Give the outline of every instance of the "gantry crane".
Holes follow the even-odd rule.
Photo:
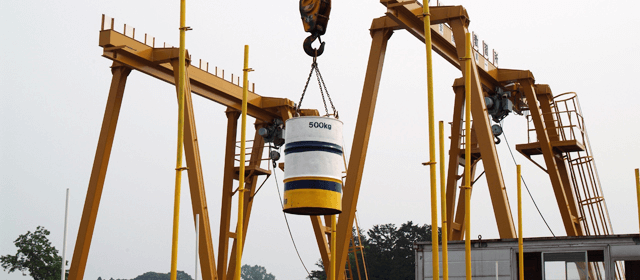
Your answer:
[[[482,160],[500,238],[514,238],[516,233],[497,153],[487,103],[498,99],[511,101],[513,112],[529,112],[536,136],[530,139],[530,143],[518,145],[517,149],[529,159],[536,155],[542,155],[550,178],[567,235],[605,234],[612,232],[592,158],[589,154],[588,140],[579,108],[574,97],[554,100],[549,86],[535,83],[534,75],[528,70],[500,69],[486,57],[488,52],[479,53],[476,49],[472,60],[471,79],[473,128],[471,132],[473,149],[471,166],[462,166],[473,171]],[[229,256],[229,241],[239,234],[246,236],[258,177],[270,174],[270,169],[263,167],[264,138],[256,132],[250,158],[245,164],[245,180],[248,191],[244,205],[244,223],[242,232],[231,232],[231,199],[237,193],[233,189],[233,182],[239,178],[239,167],[235,166],[236,133],[243,89],[232,79],[228,81],[216,70],[209,71],[208,65],[187,60],[185,93],[185,148],[194,217],[199,213],[201,228],[199,253],[203,279],[233,279],[233,274],[226,273],[235,269],[235,245]],[[133,34],[121,33],[114,30],[114,20],[103,17],[103,22],[98,43],[103,49],[103,56],[113,61],[112,70],[113,76],[71,266],[69,280],[83,278],[122,99],[128,74],[134,69],[171,84],[177,84],[177,48],[160,48],[151,40],[137,41]],[[387,11],[384,16],[373,20],[371,27],[372,42],[343,193],[342,210],[335,230],[336,236],[337,268],[346,266],[365,160],[387,43],[394,31],[406,30],[424,43],[424,25],[421,4],[411,1],[381,0]],[[218,253],[217,262],[214,254],[191,96],[191,92],[227,107],[227,132]],[[459,69],[464,70],[464,64],[459,61],[464,55],[463,41],[470,22],[468,14],[462,6],[436,6],[431,8],[431,35],[433,39],[433,50]],[[464,105],[464,83],[461,77],[454,82],[455,100],[450,147],[446,213],[452,239],[462,238],[465,206],[462,200],[455,204],[458,185],[460,164],[464,162],[462,150],[462,109]],[[285,98],[263,97],[251,91],[249,95],[248,114],[256,119],[256,131],[262,128],[273,130],[297,113],[294,102]],[[329,245],[327,241],[332,229],[327,226],[328,216],[310,216],[322,260],[329,263]],[[300,115],[319,115],[316,110],[299,110]],[[338,271],[335,279],[345,279],[345,273]]]
[[[516,149],[536,165],[548,173],[567,235],[573,236],[613,234],[613,231],[596,170],[576,93],[561,94],[554,97],[548,85],[535,83],[534,74],[527,70],[502,69],[497,67],[497,53],[490,54],[485,44],[479,52],[477,38],[471,61],[471,104],[465,104],[465,66],[462,62],[465,56],[464,43],[470,21],[468,14],[462,6],[430,6],[430,30],[433,50],[461,71],[464,77],[455,80],[453,87],[455,94],[454,111],[452,119],[446,191],[446,222],[451,240],[461,240],[464,234],[465,208],[464,192],[461,192],[456,206],[457,189],[463,187],[461,166],[474,174],[478,164],[482,162],[500,238],[513,238],[517,237],[496,147],[496,138],[501,132],[501,126],[491,125],[491,120],[498,123],[511,112],[528,115],[528,143],[517,145]],[[387,9],[385,16],[373,20],[371,27],[372,42],[350,159],[349,171],[344,189],[345,198],[353,199],[342,203],[355,209],[360,188],[362,174],[388,40],[395,30],[406,30],[421,41],[425,42],[424,16],[422,5],[414,1],[380,0]],[[471,166],[465,166],[463,121],[462,117],[464,105],[470,106],[473,122],[471,133]],[[353,221],[352,217],[346,220],[341,218],[338,227],[338,241],[344,242],[347,228]],[[344,266],[346,257],[345,243],[339,243],[338,267]],[[542,155],[546,168],[531,157],[536,155]]]
[[[231,75],[231,81],[225,80],[223,70],[213,69],[209,71],[208,64],[199,63],[197,67],[187,58],[187,64],[185,93],[185,154],[194,218],[199,214],[200,224],[200,247],[199,252],[203,279],[232,279],[233,275],[225,272],[235,270],[235,245],[229,258],[229,242],[238,234],[246,235],[258,177],[270,174],[270,170],[261,167],[264,144],[262,136],[255,135],[250,158],[246,165],[244,177],[248,191],[245,197],[244,210],[245,219],[242,233],[230,232],[231,202],[234,193],[233,182],[239,178],[239,167],[235,167],[235,157],[237,124],[242,102],[242,89]],[[113,76],[93,166],[69,275],[69,279],[82,279],[83,277],[96,219],[123,95],[128,75],[134,69],[171,84],[177,84],[178,48],[155,47],[155,40],[145,34],[143,41],[134,40],[135,30],[122,33],[115,31],[114,20],[103,15],[99,44],[103,49],[103,57],[113,60],[112,70]],[[208,211],[191,97],[191,92],[227,107],[228,124],[221,208],[219,254],[217,267],[213,250]],[[256,119],[256,131],[260,128],[267,126],[275,120],[286,120],[295,113],[295,105],[293,101],[283,98],[264,97],[256,94],[251,90],[248,99],[248,114]],[[302,115],[319,115],[316,110],[303,109],[298,112]]]
[[[459,167],[469,168],[473,175],[478,164],[482,162],[500,238],[515,238],[516,234],[502,173],[495,146],[496,138],[500,133],[500,127],[491,124],[491,119],[497,123],[512,111],[519,114],[526,114],[535,127],[527,129],[528,133],[535,132],[535,137],[529,137],[529,143],[517,145],[517,150],[549,174],[553,189],[567,235],[574,236],[613,233],[589,145],[585,127],[576,94],[572,93],[560,95],[554,98],[548,85],[536,84],[533,74],[527,70],[502,69],[497,67],[497,53],[490,54],[485,44],[479,52],[476,39],[471,72],[472,111],[473,123],[471,134],[472,143],[471,166],[464,166],[463,133],[464,77],[456,80],[453,85],[455,95],[454,110],[452,122],[446,194],[447,206],[446,213],[451,239],[458,240],[462,238],[464,230],[464,199],[459,199],[456,206],[456,196],[462,174]],[[373,38],[358,119],[351,158],[359,158],[366,148],[387,42],[394,31],[404,29],[424,43],[424,24],[421,4],[413,1],[380,0],[387,9],[386,16],[374,19],[370,32]],[[464,64],[460,62],[464,56],[464,46],[455,42],[463,42],[470,22],[468,14],[462,6],[435,6],[430,9],[432,46],[433,50],[464,73]],[[364,161],[350,161],[349,170],[359,170]],[[359,188],[359,181],[350,181],[348,176],[345,189]],[[542,155],[546,168],[532,159],[533,155]],[[352,172],[348,175],[361,176]]]

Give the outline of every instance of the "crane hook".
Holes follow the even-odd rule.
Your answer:
[[[303,47],[305,53],[314,58],[319,56],[323,53],[325,44],[325,42],[322,42],[319,35],[313,34],[309,36],[304,40]],[[320,43],[320,47],[316,49],[312,48],[312,43],[317,39],[318,39]]]

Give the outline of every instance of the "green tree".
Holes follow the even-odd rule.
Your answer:
[[[35,280],[60,280],[62,257],[58,255],[58,251],[46,237],[51,233],[43,227],[38,226],[35,232],[28,231],[27,233],[19,236],[13,243],[19,249],[15,255],[10,255],[0,256],[0,264],[4,270],[9,273],[20,271],[24,276],[26,271]]]
[[[320,259],[315,265],[319,267],[321,269],[319,270],[311,270],[310,274],[306,278],[306,279],[313,280],[326,280],[327,278],[326,271],[325,273],[323,261]]]
[[[169,272],[165,274],[154,272],[147,272],[141,275],[140,275],[133,279],[131,280],[170,280],[170,272]],[[183,271],[177,270],[176,280],[193,280],[193,278],[188,274]],[[110,279],[113,280],[113,278]]]
[[[416,241],[431,241],[431,225],[414,225],[412,221],[408,221],[398,228],[393,224],[374,225],[366,234],[361,234],[361,245],[355,237],[356,245],[364,247],[366,266],[369,280],[405,279],[410,280],[415,279],[415,255],[413,245]],[[321,262],[315,263],[323,270],[313,270],[307,279],[314,280],[323,280],[327,278]],[[355,256],[350,252],[349,257],[352,272],[357,279],[357,269],[355,266]],[[364,279],[364,267],[359,254],[358,256],[361,274]],[[438,234],[440,237],[440,231],[438,228]]]
[[[276,280],[275,276],[267,272],[265,268],[261,266],[257,265],[251,266],[246,264],[241,267],[241,278],[244,280]]]

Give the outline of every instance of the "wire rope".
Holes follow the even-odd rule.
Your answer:
[[[555,235],[540,210],[528,187],[525,181],[523,176],[521,174],[521,179],[533,203],[539,214],[547,227],[553,236],[555,237]],[[517,162],[512,151],[506,135],[503,130],[503,132],[504,138],[510,153],[513,161],[516,166]]]
[[[283,212],[283,214],[287,227],[291,240],[297,255],[303,267],[309,276],[311,276],[311,275],[303,261],[301,257],[298,249],[294,240],[286,214],[286,213]],[[278,181],[276,173],[276,168],[274,168],[273,171],[274,176],[278,193],[278,196],[282,209],[284,209],[284,205],[282,201],[282,197],[279,188]],[[275,161],[273,161],[273,165],[275,166]]]

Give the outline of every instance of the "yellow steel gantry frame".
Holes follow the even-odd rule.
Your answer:
[[[539,141],[533,144],[545,160],[561,215],[568,235],[584,235],[574,191],[562,155],[563,150],[555,147],[569,144],[552,142],[556,127],[551,117],[552,96],[549,86],[536,84],[533,74],[527,70],[499,69],[474,50],[475,59],[471,59],[470,75],[465,74],[465,65],[461,62],[465,55],[464,44],[454,42],[464,42],[470,21],[466,10],[461,6],[439,6],[430,8],[430,18],[432,49],[453,65],[462,71],[463,77],[456,80],[453,85],[455,99],[449,157],[446,196],[446,211],[447,229],[452,240],[461,240],[464,232],[466,202],[462,191],[456,205],[456,197],[460,176],[459,165],[469,169],[473,177],[478,163],[482,160],[500,238],[517,238],[515,227],[508,199],[484,98],[488,94],[487,89],[504,88],[510,84],[516,84],[515,99],[528,101],[517,105],[520,111],[530,110]],[[423,7],[419,3],[410,1],[380,0],[387,9],[385,16],[373,20],[371,27],[372,44],[363,89],[349,165],[349,171],[344,189],[343,210],[338,225],[338,266],[344,265],[346,257],[347,229],[351,227],[360,187],[362,174],[375,107],[387,43],[394,30],[406,30],[421,41],[425,42]],[[465,164],[465,158],[461,144],[465,85],[464,80],[468,75],[471,80],[471,112],[474,121],[471,133],[472,152],[470,158],[471,164]],[[579,143],[570,144],[572,149],[580,149]],[[446,24],[443,32],[439,30],[440,24]]]
[[[460,240],[464,233],[464,214],[466,206],[463,199],[456,200],[459,176],[458,169],[464,159],[461,142],[465,84],[464,77],[471,76],[471,113],[474,121],[471,133],[472,154],[470,167],[463,163],[473,177],[478,162],[482,160],[500,238],[513,238],[517,236],[484,99],[487,90],[516,83],[518,98],[527,100],[526,104],[515,104],[531,112],[538,139],[533,148],[543,155],[563,221],[568,235],[584,235],[573,189],[557,143],[553,141],[554,122],[548,117],[552,100],[549,86],[536,84],[532,73],[527,70],[499,69],[474,50],[475,59],[471,59],[470,74],[456,80],[453,85],[455,97],[446,189],[446,217],[450,240]],[[203,279],[233,279],[236,252],[235,245],[229,257],[229,240],[238,234],[230,231],[231,198],[234,194],[233,181],[239,178],[239,168],[234,165],[237,126],[242,100],[242,88],[202,69],[191,66],[186,70],[185,99],[185,150],[194,216],[200,213],[200,254]],[[385,16],[373,20],[370,30],[372,41],[348,168],[349,172],[343,190],[342,213],[338,218],[336,228],[331,228],[331,217],[310,216],[323,263],[331,263],[329,239],[336,238],[336,267],[345,268],[367,150],[384,60],[388,41],[395,30],[406,30],[421,41],[425,42],[423,7],[416,2],[400,2],[396,0],[380,0],[387,9]],[[171,84],[177,83],[178,48],[155,48],[104,26],[100,33],[100,46],[104,48],[103,56],[114,61],[112,68],[113,77],[106,108],[70,272],[70,279],[82,279],[90,245],[126,80],[131,70],[137,70]],[[222,198],[218,266],[214,258],[191,96],[191,92],[225,106],[228,120]],[[439,6],[430,8],[430,24],[433,50],[464,73],[466,67],[461,61],[465,54],[464,42],[470,20],[463,6]],[[249,91],[247,113],[256,119],[256,129],[277,119],[285,121],[296,113],[294,103],[289,99],[264,97]],[[256,133],[250,158],[245,170],[247,193],[245,198],[242,236],[246,236],[258,176],[271,173],[260,166],[264,143],[263,138]],[[301,115],[318,115],[317,110],[302,110]],[[334,272],[336,279],[345,279],[341,269]],[[443,34],[438,31],[439,24],[446,24]]]
[[[226,273],[235,270],[236,240],[237,232],[230,232],[231,205],[232,197],[238,191],[233,191],[233,180],[239,180],[239,168],[234,165],[236,142],[237,123],[242,104],[243,87],[234,84],[204,70],[190,65],[189,55],[187,54],[187,69],[185,73],[184,118],[185,126],[184,147],[194,219],[199,214],[200,223],[199,254],[203,280],[220,279],[233,279],[233,273]],[[103,26],[99,38],[99,44],[103,49],[103,56],[113,61],[112,70],[112,80],[93,166],[69,275],[69,279],[83,279],[108,165],[127,78],[132,70],[137,70],[171,84],[177,84],[179,79],[178,70],[179,53],[177,48],[156,48],[113,30],[113,23],[106,23],[103,15]],[[210,226],[191,95],[192,92],[227,107],[226,113],[228,118],[221,212],[219,258],[217,267],[214,255]],[[284,98],[264,97],[248,91],[247,114],[255,118],[257,128],[278,119],[286,120],[295,114],[294,102]],[[244,175],[247,188],[243,208],[244,216],[241,234],[246,237],[253,200],[256,190],[258,176],[271,174],[269,170],[260,168],[264,143],[262,138],[256,132],[250,157]],[[318,115],[317,110],[302,109],[301,115]],[[234,244],[230,257],[228,251],[230,238],[234,238]]]
[[[400,2],[393,0],[384,0],[380,2],[387,7],[386,16],[374,19],[371,26],[372,44],[358,117],[349,167],[350,173],[345,184],[345,200],[353,192],[356,196],[352,196],[353,201],[343,200],[343,211],[338,224],[338,242],[344,242],[343,230],[351,224],[352,217],[341,217],[351,212],[345,210],[347,203],[353,208],[357,204],[357,192],[359,192],[363,165],[365,159],[371,123],[374,114],[379,82],[387,43],[394,30],[405,29],[424,43],[424,25],[421,5],[414,2]],[[510,80],[514,77],[533,77],[528,71],[507,70],[499,69],[492,65],[485,68],[478,65],[475,59],[471,59],[471,111],[474,121],[473,138],[480,148],[472,158],[479,158],[481,153],[499,232],[502,238],[515,238],[516,234],[513,220],[498,159],[490,123],[485,111],[483,85],[493,85],[488,88],[494,88],[504,79]],[[464,73],[465,67],[461,60],[465,55],[464,43],[457,44],[453,42],[464,42],[468,29],[469,19],[465,9],[460,6],[430,7],[432,49]],[[452,239],[461,239],[463,231],[465,205],[462,198],[459,204],[456,219],[452,219],[454,213],[458,164],[460,164],[460,137],[462,129],[462,108],[464,108],[464,79],[457,79],[454,85],[456,98],[452,131],[450,156],[455,158],[449,161],[449,170],[447,186],[447,222]],[[450,27],[448,36],[439,33],[437,24],[446,24]],[[346,256],[338,251],[338,266],[342,265]],[[475,169],[476,159],[472,165],[471,174]]]

